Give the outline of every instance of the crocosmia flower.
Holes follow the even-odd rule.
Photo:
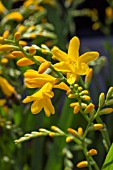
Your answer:
[[[55,110],[52,104],[51,99],[54,95],[54,93],[52,91],[52,84],[48,82],[49,83],[47,83],[38,91],[32,95],[31,96],[27,96],[23,101],[23,103],[25,103],[32,102],[33,100],[33,104],[31,106],[31,111],[33,114],[37,114],[38,113],[44,108],[44,109],[46,116],[50,116],[50,114],[54,114],[55,112]]]
[[[87,52],[83,54],[79,57],[79,50],[80,42],[78,38],[76,36],[72,38],[69,44],[68,53],[66,53],[60,50],[58,47],[54,46],[52,50],[53,55],[53,59],[56,59],[60,62],[55,64],[54,63],[54,68],[58,71],[60,71],[66,74],[68,83],[71,84],[72,84],[76,81],[77,77],[77,75],[86,75],[88,72],[89,68],[88,63],[93,60],[97,59],[99,55],[99,53],[94,51],[90,52]]]

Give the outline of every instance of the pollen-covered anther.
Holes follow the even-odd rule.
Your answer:
[[[78,163],[77,166],[79,168],[83,168],[88,167],[88,161],[82,161]]]
[[[95,149],[91,149],[88,151],[88,155],[91,156],[96,155],[97,154],[97,150]]]
[[[84,114],[90,113],[94,108],[95,107],[93,103],[90,103],[86,108],[84,111]]]
[[[35,55],[36,51],[35,47],[31,46],[29,49],[29,53],[32,55]]]

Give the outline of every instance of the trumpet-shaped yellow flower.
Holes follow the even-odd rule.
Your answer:
[[[69,54],[67,54],[59,49],[58,47],[54,46],[52,50],[53,55],[53,59],[58,59],[56,60],[61,61],[53,66],[58,71],[62,71],[60,72],[66,73],[67,77],[67,80],[69,84],[73,84],[75,81],[77,77],[77,75],[85,75],[87,74],[89,69],[88,64],[89,62],[98,58],[99,54],[99,53],[94,51],[92,52],[87,52],[83,54],[79,57],[79,50],[80,42],[78,38],[76,36],[72,38],[69,44],[68,53]]]
[[[10,84],[9,83],[6,79],[0,76],[0,86],[4,94],[8,97],[12,96],[12,94],[14,94],[16,92],[13,86]]]
[[[61,84],[55,84],[58,83],[59,79],[47,74],[39,74],[38,71],[32,70],[34,69],[31,69],[27,70],[24,74],[25,80],[24,78],[25,83],[28,88],[39,88],[41,87],[48,82],[50,82],[53,86],[53,88],[58,88],[64,90],[68,91],[67,92],[71,89],[63,82],[59,83]]]
[[[31,111],[33,114],[37,114],[38,113],[44,108],[44,109],[46,116],[50,116],[50,114],[54,114],[55,112],[55,110],[52,104],[51,99],[54,95],[54,93],[52,91],[52,84],[50,83],[46,83],[41,89],[32,95],[31,96],[27,96],[23,101],[23,103],[26,103],[34,101],[33,102],[33,103],[31,107]]]

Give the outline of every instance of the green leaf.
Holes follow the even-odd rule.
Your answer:
[[[112,146],[111,146],[106,158],[104,163],[102,167],[102,170],[113,170],[113,143]]]

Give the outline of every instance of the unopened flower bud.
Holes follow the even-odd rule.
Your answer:
[[[105,105],[109,106],[107,105],[112,105],[113,103],[113,99],[109,99],[105,104]]]
[[[33,55],[37,52],[36,51],[35,47],[31,46],[29,49],[29,53],[32,55]]]
[[[83,136],[83,128],[81,127],[79,127],[78,130],[79,135],[82,136]]]
[[[89,93],[88,90],[84,90],[78,94],[82,95],[87,95]]]
[[[17,41],[19,41],[21,36],[20,32],[16,32],[14,35],[15,41],[19,42]]]
[[[86,95],[82,95],[84,96],[80,96],[82,100],[87,101],[91,100],[90,99],[90,96]]]
[[[80,110],[80,106],[75,106],[74,109],[74,114],[77,114]]]
[[[80,86],[78,88],[79,93],[80,92],[84,89]]]
[[[107,101],[111,96],[113,93],[113,87],[110,87],[107,93],[106,97]]]
[[[73,139],[73,137],[69,136],[67,137],[66,138],[66,142],[68,143],[72,141]]]
[[[86,108],[84,111],[84,114],[90,113],[94,108],[94,104],[90,103]]]
[[[92,156],[97,154],[97,150],[93,149],[91,149],[88,151],[88,155]]]
[[[108,114],[112,113],[113,112],[113,108],[104,108],[106,109],[102,109],[99,113],[99,115]]]
[[[103,129],[104,125],[102,124],[95,124],[91,127],[95,130],[98,130]]]
[[[6,39],[7,39],[9,35],[9,31],[7,30],[5,30],[3,34],[3,38]]]
[[[78,138],[80,138],[80,137],[77,131],[71,128],[68,128],[67,131],[74,136]]]
[[[88,167],[88,161],[82,161],[78,163],[77,166],[79,168],[83,168]]]
[[[103,93],[101,93],[99,97],[99,108],[103,106],[105,102],[105,94]]]
[[[2,64],[7,64],[8,63],[8,59],[6,58],[2,58],[1,61]]]

